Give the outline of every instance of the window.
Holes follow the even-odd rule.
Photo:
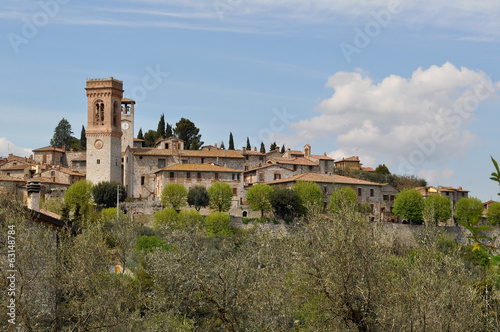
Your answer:
[[[374,204],[370,204],[371,213],[373,214],[374,212]]]
[[[115,101],[113,104],[113,126],[116,127],[117,125],[118,109],[118,103]]]
[[[233,192],[233,196],[236,196],[237,194],[237,188],[232,188]]]
[[[166,160],[164,159],[158,159],[158,168],[164,168],[166,165]]]
[[[204,162],[204,158],[201,158],[201,164],[205,163]]]
[[[394,195],[391,195],[390,198],[391,201],[393,201],[395,197]]]
[[[43,164],[45,164],[47,163],[47,156],[45,153],[43,156],[43,162],[42,160]]]
[[[262,182],[264,181],[264,173],[263,172],[259,172],[259,180],[257,181]]]
[[[297,165],[293,165],[293,171],[297,171]]]
[[[312,170],[312,166],[309,166],[309,170]]]
[[[263,156],[259,156],[259,161],[263,161]]]
[[[374,189],[370,189],[370,197],[374,197]]]
[[[214,175],[215,180],[218,180],[219,178],[219,173],[217,172],[215,172]]]
[[[190,172],[186,172],[186,177],[187,179],[191,179],[191,175]]]
[[[51,171],[51,176],[55,176],[55,171]]]
[[[248,166],[245,166],[244,169],[246,172],[248,170]]]
[[[247,155],[245,155],[245,160],[248,160],[249,158],[249,156]]]
[[[362,188],[358,188],[358,196],[362,196]]]
[[[169,176],[171,180],[172,179],[175,177],[175,173],[173,172],[169,172]]]
[[[383,195],[383,200],[386,201],[388,200],[388,195]]]
[[[232,173],[232,180],[235,181],[239,181],[240,177],[240,174],[238,173]]]
[[[181,164],[188,164],[188,160],[187,159],[183,159],[182,161],[181,159]]]
[[[143,176],[141,176],[141,186],[144,186],[145,182],[145,177]]]
[[[278,180],[281,179],[281,174],[279,173],[275,173],[274,176],[274,180]]]
[[[94,112],[94,124],[97,125],[104,125],[104,103],[101,101],[97,101],[95,105]]]
[[[323,193],[326,194],[328,193],[328,189],[327,186],[323,186]]]
[[[197,179],[201,179],[202,178],[201,173],[202,172],[198,172],[197,175]]]
[[[169,143],[165,143],[164,147],[165,145],[165,149],[169,149]]]
[[[100,164],[100,159],[97,159],[97,164]]]

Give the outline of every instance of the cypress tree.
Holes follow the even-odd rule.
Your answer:
[[[263,142],[261,142],[260,152],[262,153],[266,153],[266,151],[265,146]]]
[[[86,133],[85,128],[82,124],[81,136],[80,141],[80,145],[82,146],[83,150],[86,150]]]
[[[138,139],[144,140],[143,131],[142,133],[142,128],[140,128],[137,136]]]
[[[232,132],[230,132],[229,141],[229,145],[228,150],[232,150],[236,149],[234,147],[234,143],[233,136]]]
[[[252,148],[248,137],[247,136],[246,150],[251,150]]]

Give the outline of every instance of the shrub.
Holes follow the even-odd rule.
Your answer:
[[[169,248],[167,243],[156,236],[146,236],[144,235],[139,237],[138,236],[137,241],[136,250],[146,252],[146,253],[151,252],[156,248],[165,249],[163,250],[168,250]]]
[[[155,228],[159,228],[166,227],[170,229],[178,229],[180,228],[179,221],[179,214],[173,209],[171,208],[156,212],[154,215],[153,221],[153,225]]]
[[[210,236],[230,236],[233,234],[229,224],[231,220],[229,215],[219,212],[215,212],[206,216],[205,223],[207,230],[207,234]]]
[[[127,198],[127,194],[125,188],[121,183],[114,181],[108,181],[106,182],[101,182],[94,186],[92,191],[93,191],[94,200],[96,204],[103,206],[107,208],[112,207],[117,207],[117,188],[120,195],[119,201],[122,202]]]
[[[197,211],[194,209],[190,209],[188,210],[184,210],[180,211],[179,216],[179,221],[180,227],[184,228],[186,230],[198,230],[202,228],[204,224],[204,219],[202,215]]]

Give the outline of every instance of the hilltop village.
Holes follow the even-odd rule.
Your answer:
[[[333,191],[341,187],[351,187],[357,193],[358,204],[367,203],[370,207],[372,221],[398,222],[398,218],[392,213],[395,196],[399,191],[393,186],[340,175],[340,171],[351,170],[374,172],[373,168],[363,166],[357,156],[336,160],[324,154],[314,154],[310,145],[306,144],[301,151],[276,149],[265,153],[252,149],[225,150],[215,144],[203,146],[198,150],[188,150],[184,148],[185,142],[177,137],[160,137],[153,147],[144,147],[144,140],[134,138],[135,101],[123,97],[123,82],[113,78],[101,79],[88,79],[85,88],[88,101],[87,110],[86,151],[74,151],[48,146],[33,150],[33,155],[27,158],[12,155],[0,160],[0,186],[15,193],[25,201],[28,197],[26,187],[30,181],[40,182],[42,194],[58,190],[62,192],[75,182],[85,179],[95,184],[105,181],[117,181],[123,183],[129,197],[137,201],[148,202],[159,202],[163,188],[170,183],[180,183],[188,189],[195,185],[209,186],[218,181],[228,183],[233,191],[232,206],[229,213],[234,216],[243,217],[258,215],[249,208],[246,200],[247,191],[253,184],[264,183],[272,186],[283,185],[291,188],[297,181],[311,181],[317,183],[323,192],[325,209]],[[443,187],[418,187],[419,191],[425,196],[434,192],[450,198],[453,207],[461,197],[468,197],[468,191],[461,188]]]

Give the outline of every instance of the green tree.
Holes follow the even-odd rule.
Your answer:
[[[83,150],[86,150],[86,134],[85,127],[82,125],[81,135],[80,140],[80,144]]]
[[[161,137],[166,138],[166,132],[165,123],[164,114],[162,114],[159,121],[157,129],[157,134],[159,139]]]
[[[137,238],[136,250],[141,251],[147,253],[152,253],[155,248],[159,248],[164,250],[168,250],[169,248],[168,244],[159,237],[157,236],[148,236],[144,235]]]
[[[266,153],[266,151],[265,146],[263,142],[261,142],[260,152],[262,153]]]
[[[417,190],[413,189],[405,189],[397,194],[395,200],[393,209],[393,213],[397,216],[412,222],[420,223],[423,219],[423,215],[424,201],[423,197]]]
[[[117,208],[115,207],[111,207],[109,208],[105,208],[100,211],[101,215],[104,220],[107,221],[111,222],[116,221],[117,217]],[[125,217],[125,215],[123,211],[121,209],[119,213],[119,218]]]
[[[424,201],[424,205],[423,214],[424,220],[428,223],[432,223],[436,225],[441,222],[443,223],[452,217],[452,208],[451,201],[447,198],[439,194],[430,194]]]
[[[283,143],[280,153],[285,153],[286,151],[285,145]]]
[[[269,151],[274,151],[276,149],[277,145],[277,144],[278,143],[275,142],[271,143]]]
[[[156,131],[152,130],[148,130],[144,135],[145,145],[147,147],[154,147],[158,138],[158,135]]]
[[[187,199],[187,204],[188,202],[189,206],[195,206],[193,207],[198,211],[202,208],[208,207],[209,203],[209,196],[207,190],[204,186],[200,185],[196,185],[189,188]]]
[[[375,170],[375,173],[380,174],[386,175],[391,174],[388,168],[385,164],[381,164],[380,166],[379,164]]]
[[[164,188],[162,192],[161,199],[163,206],[171,208],[177,210],[186,205],[186,200],[188,193],[187,189],[181,184],[175,183],[168,183]]]
[[[357,195],[354,189],[350,187],[342,187],[332,192],[329,203],[329,210],[334,214],[342,215],[347,213],[352,212],[357,210]]]
[[[282,186],[275,187],[271,196],[271,203],[274,213],[282,219],[288,218],[292,218],[298,212],[302,211],[301,202],[297,192],[291,189]]]
[[[180,223],[179,214],[174,208],[168,208],[163,210],[156,212],[153,217],[153,226],[158,229],[165,228],[172,230],[182,229],[182,225]]]
[[[50,142],[50,145],[57,148],[62,148],[64,147],[69,150],[70,146],[70,140],[72,136],[71,135],[73,134],[70,123],[64,118],[58,123],[58,124],[55,129],[53,137]]]
[[[221,212],[214,212],[208,215],[207,215],[205,219],[205,223],[207,231],[207,235],[212,236],[221,236],[226,237],[232,235],[232,231],[229,225],[231,220],[229,215]]]
[[[221,141],[220,148],[221,149],[225,150],[225,146],[223,141]]]
[[[204,224],[204,219],[202,215],[197,210],[193,209],[186,209],[188,210],[184,210],[180,211],[179,216],[179,221],[183,226],[184,229],[189,232],[195,232],[201,230]]]
[[[138,139],[144,140],[144,136],[142,130],[142,128],[140,128],[138,133],[137,136]]]
[[[293,190],[297,192],[301,202],[301,204],[304,208],[303,213],[306,214],[314,214],[318,213],[322,210],[323,206],[324,198],[320,188],[318,184],[314,182],[310,181],[304,181],[298,180],[293,187]]]
[[[172,127],[168,122],[166,125],[166,129],[165,134],[166,138],[172,137],[173,135]]]
[[[458,201],[456,205],[455,210],[456,217],[459,222],[463,222],[467,223],[476,224],[481,216],[484,209],[484,207],[481,200],[477,198],[473,197],[468,198],[464,197]]]
[[[65,204],[70,207],[74,207],[78,205],[81,206],[88,205],[92,203],[92,190],[93,186],[91,182],[84,180],[80,180],[70,186],[65,193],[64,198]]]
[[[205,143],[201,139],[201,134],[199,134],[199,130],[194,123],[187,119],[181,118],[179,122],[177,122],[174,130],[174,134],[185,142],[185,150],[197,150]]]
[[[119,201],[122,202],[127,198],[127,193],[124,186],[120,183],[116,181],[107,181],[105,182],[101,182],[94,186],[92,190],[95,203],[106,208],[113,207],[117,207],[117,192],[119,195]]]
[[[230,185],[226,183],[222,182],[216,182],[210,186],[208,190],[208,194],[210,199],[210,207],[220,212],[227,212],[231,208],[232,204],[233,191]]]
[[[247,137],[246,150],[251,150],[252,148],[250,142],[249,137]]]
[[[230,133],[229,140],[229,145],[228,150],[235,150],[234,143],[233,135],[231,131]]]
[[[493,202],[488,209],[486,213],[487,218],[487,222],[492,225],[500,225],[500,203],[498,202]]]
[[[264,215],[264,213],[270,212],[272,207],[271,203],[271,199],[273,191],[272,187],[266,184],[255,184],[249,188],[246,195],[246,199],[250,208],[254,211],[261,211],[261,219]]]

